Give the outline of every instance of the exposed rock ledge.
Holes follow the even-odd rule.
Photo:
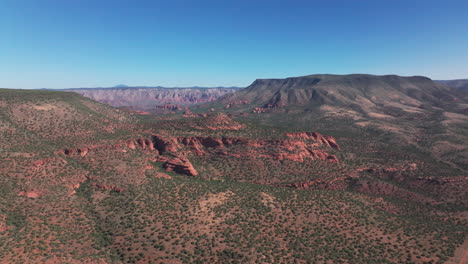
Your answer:
[[[57,151],[56,154],[62,154],[67,156],[82,157],[86,157],[89,152],[106,149],[111,149],[123,151],[140,149],[156,156],[156,161],[163,162],[163,166],[166,170],[197,177],[198,173],[187,157],[191,155],[230,155],[234,157],[247,156],[253,158],[268,158],[280,160],[290,160],[298,162],[303,162],[308,159],[311,160],[321,160],[333,163],[339,163],[338,158],[334,155],[329,154],[324,150],[322,146],[338,150],[341,150],[334,137],[322,135],[316,132],[301,132],[299,133],[285,133],[286,139],[256,140],[242,138],[226,137],[176,137],[151,134],[148,138],[140,138],[121,141],[117,144],[99,145],[93,145],[81,148],[69,148]],[[231,148],[240,144],[243,148]]]

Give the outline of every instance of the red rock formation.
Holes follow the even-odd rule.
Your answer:
[[[146,140],[141,138],[139,139],[137,139],[137,141],[138,145],[142,147],[142,148],[146,148],[147,144],[146,145]]]
[[[129,140],[127,143],[127,147],[134,150],[135,148],[136,150],[136,148],[135,144],[133,140]]]
[[[35,191],[25,191],[27,192],[22,191],[18,193],[18,196],[23,196],[29,198],[39,198],[42,194],[42,193]]]
[[[150,138],[139,138],[125,141],[112,145],[93,145],[85,148],[69,149],[65,149],[57,152],[65,155],[79,157],[84,157],[91,151],[98,149],[121,149],[127,147],[134,150],[145,150],[145,153],[151,153],[157,155],[156,161],[164,162],[163,167],[167,170],[193,176],[198,175],[198,173],[190,162],[186,157],[194,154],[199,156],[206,155],[229,155],[233,157],[268,158],[280,160],[290,160],[298,162],[305,162],[305,160],[321,160],[333,163],[338,163],[338,158],[334,155],[327,154],[323,149],[313,149],[319,145],[324,144],[329,147],[339,149],[334,138],[329,136],[324,136],[318,133],[312,132],[306,132],[304,133],[291,133],[287,134],[288,139],[262,140],[252,140],[240,138],[216,137],[175,137],[159,135],[151,135]],[[232,148],[233,145],[242,145],[242,148]],[[219,119],[223,119],[227,116],[220,116]]]
[[[198,139],[199,138],[191,137],[180,137],[182,138],[178,138],[178,141],[185,146],[189,147],[192,151],[194,153],[199,156],[200,156],[206,153],[205,152],[203,149],[203,147]]]
[[[239,130],[245,127],[245,125],[239,123],[233,120],[230,116],[223,114],[217,114],[217,115],[210,117],[206,120],[206,128],[212,130]]]
[[[154,142],[154,146],[160,153],[171,152],[176,152],[178,151],[177,144],[176,140],[173,138],[160,136],[158,135],[152,135],[152,142]]]
[[[69,188],[68,196],[69,194],[69,196],[74,194],[76,193],[76,189],[78,189],[80,187],[81,183],[80,181],[79,183],[64,185],[68,188]]]
[[[340,150],[340,148],[333,136],[326,136],[316,132],[299,132],[297,133],[285,133],[285,136],[289,138],[293,138],[308,139],[316,141],[322,144],[324,144],[330,147]]]
[[[255,107],[252,111],[253,113],[257,113],[257,114],[261,113],[265,113],[267,110],[267,108],[265,108]]]
[[[163,164],[163,167],[168,171],[172,171],[190,176],[196,176],[199,174],[198,173],[189,160],[184,158],[178,157],[174,157],[169,159]]]
[[[192,153],[199,156],[209,153],[207,152],[227,155],[240,156],[229,150],[230,146],[239,144],[245,146],[243,154],[239,153],[240,155],[249,156],[253,158],[262,157],[272,158],[282,160],[290,160],[302,162],[306,159],[317,160],[323,160],[338,164],[338,158],[334,155],[330,155],[324,151],[319,149],[313,149],[317,144],[313,143],[309,143],[303,139],[299,138],[294,140],[290,139],[284,140],[250,140],[239,138],[194,137],[179,137],[176,142],[185,147],[189,148]],[[327,140],[324,142],[332,142],[326,146],[339,148],[334,139],[315,135],[318,140]],[[222,149],[227,148],[226,150],[214,152],[213,149]],[[306,140],[315,140],[313,136]],[[317,141],[320,144],[325,144],[321,141]],[[269,146],[269,151],[264,147]]]
[[[84,157],[88,153],[88,149],[86,148],[81,148],[83,149],[78,149],[78,153],[80,153],[80,156]]]
[[[151,113],[144,111],[135,110],[134,112],[137,114],[142,115],[151,115]]]
[[[339,163],[339,162],[338,158],[334,155],[330,155],[327,157],[327,161],[334,163]]]

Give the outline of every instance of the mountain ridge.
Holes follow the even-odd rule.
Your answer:
[[[401,107],[405,106],[416,107],[423,105],[420,101],[438,103],[442,100],[449,101],[457,98],[448,86],[434,82],[430,78],[422,76],[413,76],[405,77],[394,75],[380,75],[358,74],[343,75],[321,74],[316,74],[298,77],[291,77],[283,79],[257,79],[248,87],[222,97],[217,103],[230,104],[236,105],[236,101],[249,102],[243,105],[254,105],[261,108],[276,108],[281,107],[285,108],[297,106],[311,107],[326,104],[334,106],[348,106],[353,105],[358,108],[368,107],[379,108],[384,104],[390,102],[395,106]],[[361,101],[360,105],[355,103]]]

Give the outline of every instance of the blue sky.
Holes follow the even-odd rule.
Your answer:
[[[398,0],[368,0],[288,1],[262,0],[162,1],[36,0],[0,0],[0,87],[17,88],[54,88],[112,86],[119,84],[135,85],[190,86],[246,86],[258,78],[279,78],[319,73],[347,74],[352,73],[423,75],[436,79],[468,78],[468,1]]]

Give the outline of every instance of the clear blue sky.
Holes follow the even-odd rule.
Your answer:
[[[334,73],[338,74],[357,73],[415,75],[425,75],[435,79],[468,78],[468,0],[462,0],[346,0],[308,1],[242,0],[182,1],[176,0],[158,1],[40,0],[0,0],[0,87],[17,88],[52,88],[113,86],[118,84],[137,85],[188,86],[246,86],[257,78],[278,78],[318,73]]]

